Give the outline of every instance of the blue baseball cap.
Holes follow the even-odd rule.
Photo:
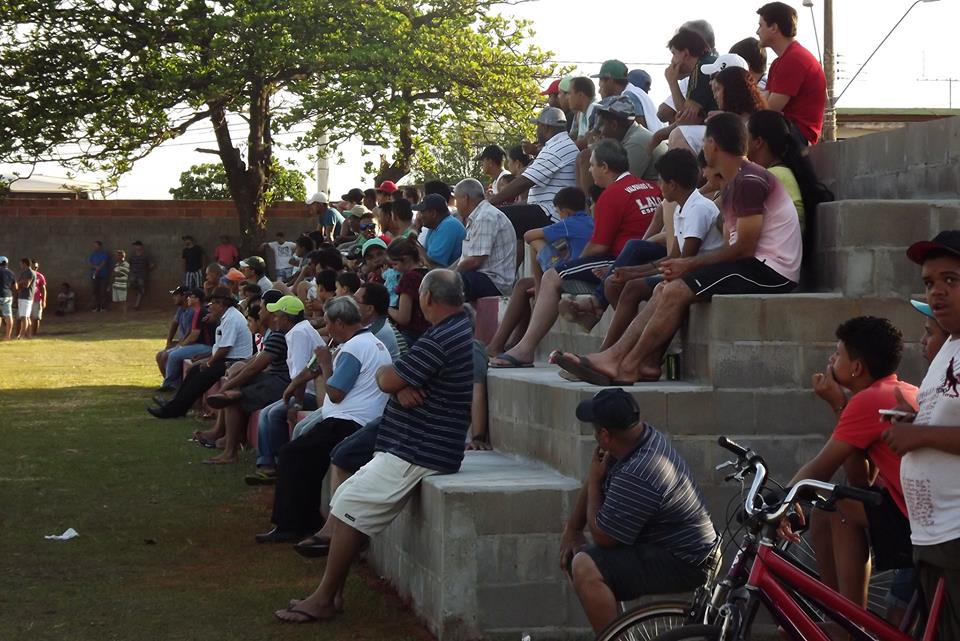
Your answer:
[[[634,69],[628,73],[627,78],[628,82],[648,93],[650,90],[652,82],[651,76],[644,70],[640,69]]]
[[[915,300],[911,300],[910,302],[914,309],[927,317],[934,318],[932,310],[929,304],[924,302]]]
[[[579,421],[593,424],[598,427],[616,430],[626,429],[638,423],[640,419],[640,411],[635,399],[621,388],[603,389],[589,399],[580,402],[576,409],[576,416]]]
[[[431,210],[446,214],[449,213],[447,201],[444,197],[438,194],[427,194],[420,203],[413,205],[411,209],[415,211],[424,211]]]

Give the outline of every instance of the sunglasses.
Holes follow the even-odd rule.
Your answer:
[[[369,223],[367,224],[361,224],[359,229],[363,231],[372,230],[376,227],[375,223]]]

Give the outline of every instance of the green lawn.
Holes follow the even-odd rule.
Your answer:
[[[430,639],[411,613],[364,568],[347,585],[347,612],[332,624],[289,626],[274,622],[272,612],[293,597],[305,595],[316,585],[324,565],[298,557],[289,546],[257,546],[252,535],[268,528],[271,488],[248,489],[241,479],[252,467],[252,453],[246,452],[240,466],[210,468],[199,463],[210,453],[187,441],[199,421],[192,419],[158,421],[143,411],[160,379],[153,360],[165,334],[167,314],[129,314],[127,322],[113,312],[50,320],[41,339],[0,344],[0,425],[6,461],[0,473],[0,640],[165,640]],[[81,536],[69,542],[45,541],[43,535],[61,532],[73,526]]]

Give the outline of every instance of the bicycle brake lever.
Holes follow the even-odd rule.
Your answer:
[[[718,471],[730,467],[737,467],[737,461],[727,461],[720,464],[715,467],[715,470]]]

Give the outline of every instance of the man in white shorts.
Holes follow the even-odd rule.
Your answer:
[[[428,273],[420,285],[420,302],[424,315],[431,325],[405,356],[378,371],[377,382],[381,390],[392,395],[381,420],[373,459],[339,487],[331,502],[331,517],[336,519],[324,575],[319,586],[311,595],[288,608],[276,611],[275,616],[283,622],[304,623],[332,619],[342,607],[342,592],[351,564],[366,538],[384,530],[399,513],[422,479],[432,475],[457,472],[462,462],[467,431],[470,425],[473,377],[472,321],[463,307],[464,299],[462,281],[456,272],[439,268]]]

